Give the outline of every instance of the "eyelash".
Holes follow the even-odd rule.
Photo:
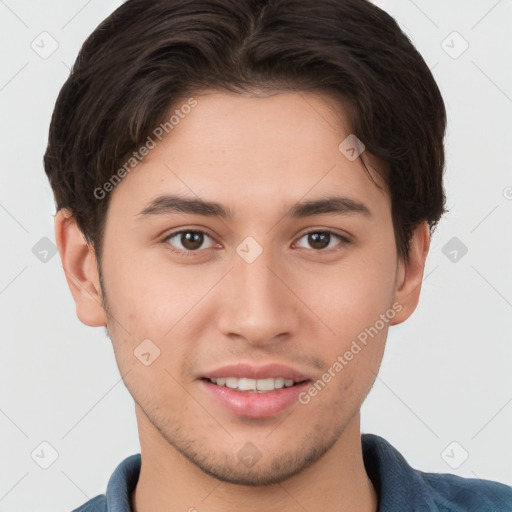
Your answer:
[[[337,238],[345,244],[349,244],[352,242],[348,238],[335,232],[328,230],[312,230],[301,235],[298,239],[299,240],[308,235],[321,233],[324,234],[328,234]],[[213,239],[209,234],[204,231],[197,229],[186,229],[184,230],[176,231],[167,235],[162,241],[165,242],[170,246],[169,239],[184,233],[198,233]],[[190,257],[197,256],[198,253],[206,249],[188,250],[183,250],[171,248],[169,250],[173,253],[181,256]],[[324,253],[329,252],[335,248],[332,247],[328,249],[310,250],[319,253]]]

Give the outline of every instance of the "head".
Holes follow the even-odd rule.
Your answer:
[[[80,320],[90,326],[107,326],[124,383],[136,401],[140,431],[219,479],[253,485],[276,482],[298,472],[328,453],[355,419],[378,371],[389,326],[407,320],[417,305],[430,237],[445,208],[443,187],[445,114],[443,100],[427,65],[393,19],[367,0],[278,0],[259,3],[253,0],[127,1],[88,37],[56,102],[44,163],[57,202],[56,239]],[[289,366],[308,381],[291,408],[264,416],[249,408],[237,414],[211,398],[204,378],[220,367],[237,362],[260,366],[273,362]],[[262,453],[257,465],[246,466],[237,455],[249,442]]]

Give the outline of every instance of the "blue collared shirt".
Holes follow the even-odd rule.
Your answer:
[[[440,473],[427,473],[411,468],[401,454],[383,438],[372,434],[362,434],[361,438],[365,468],[379,496],[378,512],[512,512],[512,487],[499,483],[487,480],[464,478],[450,474]],[[139,453],[128,457],[119,464],[108,482],[106,495],[98,495],[72,512],[132,512],[131,503],[131,495],[137,483],[141,465],[141,457]]]

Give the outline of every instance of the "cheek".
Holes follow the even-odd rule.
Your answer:
[[[318,274],[309,277],[305,286],[304,295],[310,298],[312,308],[334,333],[331,332],[331,337],[336,337],[342,343],[354,338],[364,329],[374,324],[389,308],[391,304],[395,274],[395,270],[392,259],[386,260],[380,256],[368,258],[360,257],[337,267],[322,271],[322,275]]]
[[[105,285],[112,312],[120,321],[125,323],[125,328],[137,336],[149,337],[153,336],[157,339],[162,339],[185,314],[195,306],[211,285],[209,275],[196,269],[192,265],[186,266],[171,265],[161,253],[157,258],[140,250],[140,254],[135,253],[128,257],[110,263],[105,269]]]

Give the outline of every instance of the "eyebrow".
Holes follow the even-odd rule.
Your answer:
[[[177,195],[162,195],[152,200],[137,216],[146,217],[157,215],[168,215],[176,213],[192,214],[225,219],[233,219],[234,215],[231,209],[213,201],[209,201],[197,198],[189,198]],[[323,198],[296,203],[284,216],[288,218],[301,218],[321,214],[333,214],[337,215],[360,214],[367,217],[372,217],[370,209],[362,201],[340,196],[328,196]]]

